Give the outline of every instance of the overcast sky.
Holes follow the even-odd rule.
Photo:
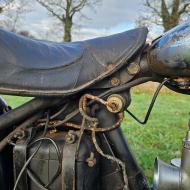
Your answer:
[[[95,12],[88,8],[86,8],[81,12],[90,19],[84,19],[78,14],[75,15],[74,20],[75,26],[73,30],[73,40],[81,40],[95,37],[105,35],[121,32],[135,27],[135,22],[139,15],[143,9],[143,0],[102,0],[99,6],[97,6]],[[53,18],[48,15],[47,11],[42,7],[34,3],[35,10],[29,14],[27,14],[26,18],[27,24],[23,24],[23,29],[27,29],[36,36],[43,37],[47,37],[52,39],[49,40],[54,40],[55,36],[62,36],[59,30],[55,30],[56,27],[52,27],[55,23]]]

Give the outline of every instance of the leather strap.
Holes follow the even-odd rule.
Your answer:
[[[27,157],[26,159],[27,151],[27,141],[23,140],[21,141],[19,141],[19,142],[16,146],[14,150],[14,168],[15,166],[14,171],[15,181],[19,174],[26,161]],[[25,170],[22,175],[22,176],[19,181],[17,186],[17,190],[28,190],[27,173],[27,171]]]
[[[63,150],[63,154],[62,171],[62,190],[74,190],[76,189],[75,180],[76,173],[75,169],[75,165],[76,159],[75,161],[77,146],[78,142],[68,143],[66,142]]]
[[[15,181],[27,160],[27,147],[33,137],[36,133],[36,129],[34,128],[30,128],[24,132],[28,133],[27,134],[27,138],[24,138],[18,141],[16,146],[14,150],[14,171]],[[22,175],[20,180],[19,181],[17,186],[17,190],[28,190],[28,185],[27,170],[25,170]]]

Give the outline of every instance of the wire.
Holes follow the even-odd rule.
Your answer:
[[[62,107],[64,108],[62,108],[57,112],[51,116],[50,115],[50,120],[52,120],[59,116],[61,114],[66,110],[69,105],[69,103],[66,104]],[[37,121],[44,122],[46,121],[46,118],[41,118],[43,119],[40,119]]]
[[[79,109],[75,109],[75,110],[66,116],[64,120],[62,120],[58,123],[53,126],[56,127],[57,127],[65,123],[74,117],[79,113]]]
[[[110,160],[117,163],[117,164],[121,166],[123,175],[123,178],[125,185],[124,189],[128,189],[128,179],[126,171],[126,166],[124,162],[117,158],[111,155],[107,154],[105,154],[98,144],[96,139],[96,135],[95,131],[92,131],[92,140],[97,152],[102,156],[109,160]]]
[[[41,184],[41,183],[34,175],[30,170],[31,169],[27,169],[27,174],[32,181],[42,190],[49,190],[47,188],[42,185]]]
[[[139,84],[147,82],[153,79],[150,77],[143,77],[145,78],[137,79],[126,84],[122,85],[118,87],[113,88],[99,95],[100,98],[104,97],[112,93],[119,92],[123,91]],[[18,176],[15,183],[13,190],[16,190],[18,183],[27,167],[30,163],[34,156],[36,155],[40,148],[43,140],[49,140],[52,142],[56,149],[57,152],[58,148],[56,144],[52,139],[48,138],[40,138],[33,142],[32,144],[39,142],[40,142],[38,146],[31,156],[28,159],[25,163]],[[148,111],[144,122],[142,122],[135,116],[130,112],[127,110],[128,113],[136,120],[142,124],[147,122],[148,119],[153,106],[157,96],[160,90],[154,95],[154,96],[151,104]],[[76,109],[65,117],[65,119],[61,121],[58,126],[62,123],[62,124],[69,120],[75,116],[80,112],[78,111],[80,110]],[[49,113],[47,116],[47,121],[44,130],[43,136],[45,136],[47,131],[49,120]],[[64,108],[58,112],[53,116],[56,117],[59,113],[63,112],[61,111],[66,109]],[[163,83],[159,86],[161,87],[168,81],[163,81]],[[89,102],[88,105],[90,105],[95,102],[93,100]],[[52,178],[51,182],[54,180],[58,172],[56,172],[56,175]],[[50,184],[49,182],[49,184],[44,187],[48,187]]]
[[[130,114],[129,115],[133,118],[139,123],[143,125],[145,125],[148,121],[153,108],[155,103],[160,91],[162,88],[170,79],[166,79],[168,78],[164,79],[162,83],[159,85],[155,92],[151,102],[150,104],[144,120],[145,121],[142,121],[131,112],[127,109],[126,112]]]
[[[31,161],[38,151],[40,149],[42,142],[40,142],[38,146],[31,156],[29,157],[27,161],[26,161],[19,174],[14,185],[14,186],[13,190],[16,190],[18,184],[23,174],[27,167],[30,163]],[[48,128],[49,118],[49,111],[47,114],[47,119],[44,129],[43,135],[44,137],[46,133]]]
[[[56,113],[54,115],[50,116],[50,120],[54,119],[64,112],[68,107],[69,105],[69,103],[68,103],[64,105],[62,109],[61,109]]]
[[[27,167],[30,163],[33,158],[36,154],[40,148],[41,146],[41,141],[40,143],[36,149],[33,153],[28,159],[25,163],[20,172],[15,183],[13,190],[16,190],[18,183],[22,176]]]
[[[132,87],[142,83],[149,81],[154,79],[151,77],[142,77],[144,78],[139,78],[132,81],[126,84],[122,85],[118,87],[115,87],[103,93],[98,96],[100,98],[102,98],[112,93],[121,92]],[[146,124],[148,120],[155,102],[158,95],[161,89],[165,83],[169,81],[169,79],[164,79],[162,83],[160,84],[155,93],[151,103],[148,110],[144,121],[142,121],[136,117],[133,113],[128,110],[126,110],[135,120],[141,124]],[[80,113],[80,111],[79,109],[75,109],[75,110],[66,116],[65,119],[58,122],[54,124],[54,127],[56,127],[60,126],[64,124],[68,121],[74,117],[78,114]],[[96,100],[92,100],[88,102],[88,106],[94,103],[95,101]]]
[[[125,90],[133,87],[138,85],[139,84],[145,83],[149,81],[151,81],[154,79],[151,77],[142,77],[144,78],[139,78],[125,84],[112,88],[103,93],[98,96],[100,98],[102,98],[111,94],[121,92]],[[95,101],[92,101],[88,103],[92,103]]]
[[[98,96],[100,98],[102,98],[109,95],[110,94],[123,91],[130,88],[135,86],[139,84],[140,84],[153,80],[153,78],[151,77],[142,77],[144,78],[136,79],[126,84],[124,84],[118,87],[115,87],[103,93]],[[66,116],[64,120],[62,120],[58,123],[54,124],[54,127],[56,127],[60,126],[76,116],[76,115],[80,113],[79,109],[78,108],[76,109]],[[89,106],[93,104],[95,101],[96,100],[92,100],[90,101],[89,101],[87,105]]]
[[[57,145],[53,139],[47,137],[44,137],[40,138],[34,141],[29,145],[32,146],[37,143],[40,142],[45,141],[43,140],[47,140],[51,142],[55,148],[57,155],[59,163],[59,166],[57,170],[55,175],[54,176],[47,185],[45,185],[46,188],[50,186],[53,182],[59,175],[61,170],[61,155],[59,151],[59,149]]]

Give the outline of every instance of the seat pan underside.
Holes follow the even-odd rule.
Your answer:
[[[93,39],[80,42],[64,43],[58,43],[36,40],[32,40],[0,29],[0,93],[15,95],[30,96],[63,96],[75,93],[90,86],[116,71],[124,65],[136,53],[143,47],[147,36],[147,28],[140,28],[110,36]]]

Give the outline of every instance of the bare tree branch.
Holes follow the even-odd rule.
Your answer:
[[[190,1],[188,0],[169,0],[171,1],[163,0],[145,0],[145,4],[143,5],[149,9],[153,16],[151,19],[155,23],[156,23],[154,17],[155,17],[159,18],[162,22],[162,26],[163,26],[165,31],[166,31],[172,28],[178,24],[179,24],[180,21],[182,17],[186,15],[186,13],[190,12]]]
[[[88,0],[80,0],[78,4],[76,6],[72,7],[71,15],[74,15],[76,11],[77,12],[78,12],[86,5],[87,1]]]
[[[184,13],[185,11],[186,13],[187,8],[190,7],[190,3],[185,3],[187,4],[184,4],[182,8],[179,10],[178,14],[180,15]]]
[[[40,0],[36,0],[36,1],[49,11],[52,15],[56,17],[60,20],[61,20],[61,21],[65,19],[65,16],[63,15],[61,16],[58,14],[49,6],[42,1]]]
[[[71,41],[71,34],[73,23],[73,18],[75,14],[81,12],[82,9],[86,6],[92,5],[93,6],[98,2],[101,0],[35,0],[41,5],[49,12],[61,22],[64,28],[64,41]]]
[[[157,7],[153,6],[150,2],[149,0],[146,0],[145,6],[151,8],[149,9],[153,9],[151,10],[159,16],[161,16],[161,14],[159,10],[158,11]]]
[[[7,6],[15,0],[3,0],[5,1],[1,1],[0,4],[0,13],[2,13]]]
[[[21,28],[17,27],[21,24],[22,18],[22,17],[26,12],[30,12],[31,10],[30,1],[26,0],[9,0],[9,2],[7,1],[6,7],[4,7],[2,14],[1,12],[0,23],[1,27],[8,29],[7,30],[16,32]]]

